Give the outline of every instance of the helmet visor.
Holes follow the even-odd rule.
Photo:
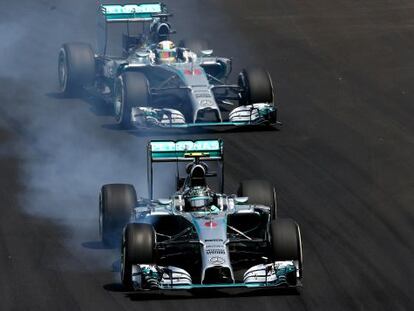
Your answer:
[[[201,196],[199,197],[195,197],[189,198],[189,203],[192,209],[200,209],[209,205],[210,199],[208,196]]]
[[[172,50],[170,51],[160,51],[159,54],[159,58],[162,60],[174,60],[176,56],[176,51]]]

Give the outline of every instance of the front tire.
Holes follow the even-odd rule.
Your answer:
[[[121,280],[124,287],[129,290],[133,289],[132,274],[132,266],[140,264],[154,264],[155,231],[152,225],[141,223],[130,223],[125,227],[123,235],[121,261]]]
[[[63,45],[59,52],[58,63],[58,68],[59,88],[61,93],[65,96],[74,96],[79,95],[83,87],[93,84],[95,77],[95,62],[94,53],[91,46],[89,44],[81,43],[68,43]]]
[[[270,229],[273,261],[285,261],[290,260],[297,261],[299,265],[299,274],[302,278],[303,253],[300,229],[297,223],[291,219],[276,219],[271,222]]]
[[[266,70],[259,68],[254,68],[252,69],[244,69],[239,75],[238,83],[240,87],[244,90],[242,96],[242,103],[245,104],[270,103],[273,103],[274,98],[274,94],[273,85],[270,75]]]
[[[274,187],[267,181],[263,180],[247,180],[240,183],[238,191],[238,195],[241,196],[248,197],[249,202],[252,204],[258,204],[270,207],[270,215],[272,220],[277,217],[277,202],[276,191]]]
[[[131,115],[133,107],[150,107],[150,96],[149,81],[143,73],[137,72],[124,72],[116,79],[115,90],[115,105],[114,105],[116,121],[121,128],[126,129],[130,129],[132,126],[132,122]]]
[[[101,188],[99,202],[100,215],[99,220],[101,240],[104,245],[110,247],[114,247],[118,246],[121,240],[122,230],[129,220],[131,216],[132,211],[135,206],[137,201],[137,197],[135,189],[132,185],[126,184],[112,184],[108,185],[105,185]]]

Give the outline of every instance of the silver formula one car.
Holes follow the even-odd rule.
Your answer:
[[[277,218],[276,190],[268,183],[260,180],[250,180],[241,183],[237,195],[223,195],[223,142],[219,140],[199,140],[197,141],[151,141],[148,147],[148,169],[149,199],[138,199],[133,185],[115,184],[103,186],[100,193],[100,226],[103,243],[110,244],[122,237],[121,258],[121,277],[123,285],[130,290],[169,289],[186,289],[216,287],[244,287],[248,288],[273,287],[282,287],[295,288],[301,285],[302,273],[302,246],[299,226],[293,220]],[[153,164],[160,162],[171,162],[177,165],[177,192],[169,199],[153,199]],[[217,177],[219,191],[214,191],[207,182],[208,177]],[[186,162],[185,177],[181,178],[179,166],[181,162]],[[217,172],[212,172],[207,164],[216,160]]]
[[[159,3],[133,5],[101,5],[99,12],[102,23],[98,29],[104,30],[103,41],[100,45],[99,52],[95,54],[89,44],[73,43],[63,44],[59,54],[59,83],[62,94],[71,95],[85,88],[113,104],[116,121],[123,128],[139,127],[183,128],[213,126],[273,125],[277,124],[277,112],[271,78],[267,71],[259,68],[244,70],[240,73],[237,83],[228,85],[227,81],[232,69],[232,63],[230,58],[213,56],[213,51],[201,40],[182,41],[176,46],[170,39],[170,35],[174,32],[168,22],[169,14],[164,4]],[[109,25],[122,32],[122,55],[112,56],[108,50],[108,39]],[[139,27],[140,32],[133,33]]]

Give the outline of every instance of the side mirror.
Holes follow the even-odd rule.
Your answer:
[[[158,202],[162,205],[170,205],[172,202],[172,200],[170,199],[158,199]]]
[[[242,204],[247,203],[248,199],[248,197],[234,197],[235,203],[238,204]]]
[[[202,50],[201,53],[203,56],[207,56],[207,57],[212,55],[213,54],[213,50],[211,49],[209,50]]]

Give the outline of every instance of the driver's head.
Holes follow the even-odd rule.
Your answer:
[[[211,191],[206,187],[198,186],[193,188],[192,188],[184,195],[185,203],[185,207],[186,211],[199,211],[204,209],[210,207],[213,202],[213,197]]]
[[[172,63],[176,61],[177,57],[177,50],[174,43],[171,41],[166,40],[164,41],[159,42],[156,48],[156,54],[158,62],[163,63]]]

